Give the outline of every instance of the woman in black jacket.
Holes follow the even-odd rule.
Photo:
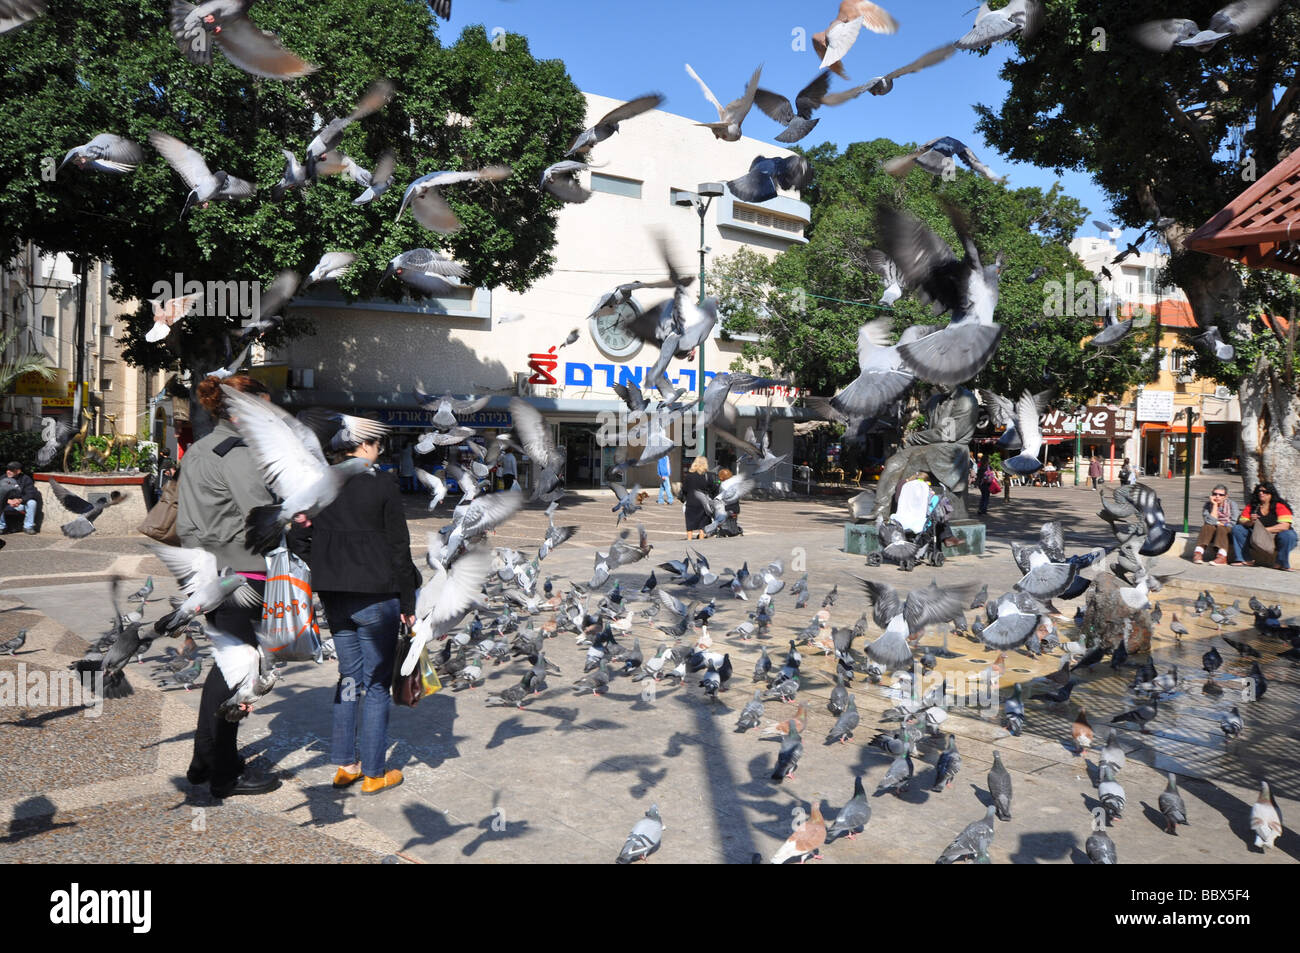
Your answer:
[[[409,533],[398,487],[391,477],[373,468],[381,450],[382,440],[374,438],[341,453],[340,459],[351,456],[367,460],[371,468],[353,476],[343,487],[337,498],[310,522],[311,535],[308,558],[314,591],[320,595],[338,656],[339,676],[334,701],[331,758],[339,766],[333,784],[340,789],[362,779],[362,794],[373,794],[398,785],[404,780],[400,769],[385,770],[390,689],[399,622],[413,623],[419,572],[411,561]],[[358,704],[358,692],[366,694],[364,710]],[[362,720],[358,747],[358,714]]]
[[[712,513],[696,495],[697,491],[710,500],[713,495],[713,485],[708,473],[708,459],[703,456],[697,456],[682,481],[682,494],[685,504],[686,539],[690,540],[697,534],[703,540],[703,530],[712,521]]]

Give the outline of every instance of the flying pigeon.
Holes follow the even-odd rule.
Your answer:
[[[927,52],[908,64],[882,76],[876,77],[865,84],[868,91],[873,95],[880,96],[885,95],[892,91],[895,79],[907,74],[914,73],[950,58],[957,50],[956,43],[950,43]],[[843,77],[843,72],[839,69],[838,73]]]
[[[46,0],[0,0],[0,35],[18,29],[48,12]]]
[[[324,254],[310,273],[303,287],[307,287],[316,282],[336,280],[347,272],[356,258],[354,254],[346,252],[329,252]]]
[[[587,153],[597,144],[609,138],[619,131],[620,123],[648,111],[658,108],[664,100],[663,94],[651,93],[621,104],[602,116],[600,120],[577,136],[565,154],[566,158]]]
[[[576,204],[586,202],[592,195],[591,191],[581,185],[578,176],[589,168],[584,162],[573,160],[564,160],[550,166],[543,171],[540,182],[541,188],[562,202]]]
[[[405,191],[397,216],[399,221],[403,212],[409,205],[415,220],[426,228],[439,234],[452,234],[460,228],[460,222],[451,207],[442,197],[438,190],[449,185],[475,180],[500,181],[512,174],[510,167],[503,165],[492,165],[479,170],[461,171],[439,171],[422,176],[411,183]]]
[[[1210,19],[1208,29],[1201,30],[1194,20],[1182,18],[1149,21],[1136,26],[1132,32],[1133,39],[1146,48],[1156,52],[1168,52],[1176,46],[1207,52],[1221,41],[1231,36],[1243,34],[1255,28],[1271,15],[1278,4],[1278,0],[1236,0],[1216,12]]]
[[[61,526],[64,535],[73,539],[79,539],[91,535],[95,530],[93,523],[106,507],[123,502],[126,498],[121,492],[115,490],[108,494],[99,493],[91,495],[89,501],[72,493],[51,476],[49,483],[52,491],[64,509],[76,515],[75,519]]]
[[[354,174],[354,178],[357,182],[365,187],[361,195],[353,200],[354,205],[366,205],[386,192],[394,180],[395,162],[395,156],[391,150],[385,150],[380,156],[372,170],[365,173],[363,177]]]
[[[950,170],[954,159],[959,158],[973,170],[990,181],[1000,183],[1005,182],[1005,176],[995,176],[990,168],[980,161],[971,148],[959,140],[945,136],[931,140],[911,153],[890,159],[883,163],[883,168],[892,176],[903,177],[916,165],[932,175],[942,176]]]
[[[847,54],[864,26],[875,33],[891,35],[898,31],[899,24],[886,10],[869,0],[841,0],[837,14],[825,30],[812,36],[813,49],[822,56],[820,68],[834,67]]]
[[[149,132],[148,139],[153,146],[180,175],[190,189],[180,217],[195,203],[205,208],[211,201],[229,201],[251,198],[257,189],[252,183],[236,177],[223,170],[212,172],[201,154],[178,139],[160,131],[154,130]]]
[[[449,279],[458,279],[467,274],[463,266],[428,248],[420,248],[400,253],[391,260],[381,282],[391,276],[426,295],[434,296],[449,293],[455,286]]]
[[[330,120],[314,137],[307,147],[304,165],[307,177],[314,182],[320,174],[336,174],[347,170],[354,180],[368,179],[369,175],[340,153],[336,149],[348,126],[382,109],[392,97],[394,89],[392,83],[383,78],[371,83],[359,99],[356,107],[348,116]]]
[[[987,2],[982,2],[973,27],[957,43],[958,48],[965,50],[981,49],[1020,33],[1026,39],[1032,38],[1041,24],[1042,16],[1042,7],[1039,0],[1013,0],[998,10],[991,10]]]
[[[830,71],[825,69],[796,95],[794,105],[785,96],[760,88],[754,92],[754,102],[763,113],[786,128],[775,138],[777,142],[790,143],[796,142],[808,135],[820,120],[812,118],[812,114],[822,105],[833,106],[852,100],[868,90],[869,86],[863,85],[835,93],[829,93]]]
[[[811,166],[803,156],[794,155],[783,158],[771,158],[759,156],[754,159],[747,173],[726,183],[729,190],[741,201],[759,203],[777,197],[778,189],[795,190],[804,188],[811,179]]]
[[[111,133],[102,133],[93,138],[89,143],[73,147],[66,155],[59,169],[72,160],[79,170],[90,170],[115,173],[128,173],[134,171],[143,160],[143,149],[136,143]]]
[[[167,337],[173,324],[187,315],[204,297],[203,291],[184,296],[165,300],[157,299],[151,301],[153,308],[153,325],[145,335],[145,340],[156,343]]]
[[[729,104],[724,108],[709,88],[689,64],[685,64],[686,71],[700,86],[706,99],[717,109],[719,121],[712,123],[697,123],[696,125],[708,127],[718,139],[731,142],[738,141],[742,136],[741,125],[754,102],[762,67],[757,68],[752,75],[741,97]]]
[[[275,34],[257,27],[246,14],[252,0],[209,0],[197,6],[181,0],[172,0],[170,11],[170,30],[181,52],[192,63],[211,66],[213,45],[218,46],[233,65],[253,75],[274,79],[294,79],[314,72],[318,67],[305,61],[283,47]]]

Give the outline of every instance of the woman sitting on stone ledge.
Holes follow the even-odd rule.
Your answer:
[[[1245,557],[1245,547],[1252,542],[1253,529],[1257,524],[1272,536],[1276,553],[1276,568],[1291,571],[1289,556],[1297,541],[1297,533],[1292,529],[1293,513],[1286,501],[1279,497],[1272,483],[1259,483],[1253,491],[1250,504],[1245,507],[1238,523],[1232,530],[1233,565],[1255,565],[1254,560],[1248,561]]]
[[[1210,499],[1205,502],[1202,509],[1203,522],[1192,559],[1196,563],[1203,563],[1207,544],[1218,551],[1217,556],[1212,556],[1213,562],[1220,565],[1227,564],[1232,531],[1236,522],[1236,507],[1228,495],[1228,488],[1220,483],[1214,487]]]

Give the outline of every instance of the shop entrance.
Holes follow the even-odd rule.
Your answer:
[[[564,450],[566,463],[565,474],[565,486],[577,488],[592,488],[605,486],[604,474],[606,466],[614,465],[614,447],[601,447],[597,440],[598,427],[594,424],[578,423],[559,423],[559,444]],[[608,463],[603,461],[608,456]]]

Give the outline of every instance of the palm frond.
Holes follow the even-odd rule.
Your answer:
[[[56,369],[50,362],[48,356],[42,353],[29,352],[20,355],[12,361],[0,362],[0,394],[8,392],[18,378],[30,373],[35,373],[45,380],[53,380],[56,375]],[[0,336],[0,355],[9,348],[18,335],[18,329],[14,328]]]

